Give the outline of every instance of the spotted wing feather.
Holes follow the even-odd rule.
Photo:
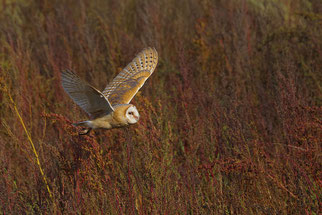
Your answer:
[[[121,104],[128,104],[132,99],[145,82],[155,69],[158,61],[158,56],[157,51],[153,48],[147,48],[142,51],[114,78],[112,82],[107,85],[103,92],[104,96],[108,98],[112,105]]]
[[[72,71],[66,70],[61,73],[61,77],[62,85],[64,89],[77,105],[79,105],[82,109],[95,118],[103,114],[107,114],[113,111],[113,109],[109,102],[106,98],[101,92],[82,80],[74,73]]]

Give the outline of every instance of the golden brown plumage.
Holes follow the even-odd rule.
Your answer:
[[[137,55],[114,79],[111,83],[107,85],[103,92],[101,92],[84,81],[79,78],[76,74],[68,70],[61,73],[63,88],[74,101],[78,105],[91,116],[92,120],[85,121],[73,124],[76,126],[82,126],[90,128],[87,133],[92,129],[102,128],[107,129],[126,126],[127,125],[136,123],[139,119],[140,116],[135,106],[130,104],[129,103],[155,69],[158,61],[158,54],[154,48],[146,48]]]
[[[132,99],[145,82],[155,69],[158,61],[158,54],[154,48],[147,48],[141,52],[117,75],[111,83],[107,85],[103,92],[104,96],[108,98],[112,105],[117,104],[128,104]]]

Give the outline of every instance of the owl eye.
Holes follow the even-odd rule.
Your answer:
[[[133,112],[129,112],[130,115],[133,115]]]

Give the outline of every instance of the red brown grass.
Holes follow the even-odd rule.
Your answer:
[[[249,0],[229,1],[185,1],[165,0],[149,2],[141,0],[105,1],[3,1],[0,7],[0,169],[0,211],[4,214],[40,213],[71,214],[315,214],[321,213],[321,121],[322,117],[321,94],[322,7],[319,1],[296,0],[292,1],[253,1]],[[96,131],[87,136],[80,136],[72,123],[86,118],[85,113],[70,100],[60,85],[60,71],[67,68],[75,70],[79,75],[101,89],[142,49],[148,46],[156,47],[159,53],[159,63],[157,69],[132,102],[139,108],[141,118],[138,124],[125,128],[106,131]],[[39,169],[31,146],[9,98],[10,93],[32,139],[53,198],[49,194]]]

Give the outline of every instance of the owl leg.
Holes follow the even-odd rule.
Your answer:
[[[91,125],[91,121],[83,121],[81,122],[73,123],[73,126],[77,127],[78,126],[86,127],[88,128],[83,128],[81,132],[79,132],[79,135],[85,135],[87,134],[92,130]]]
[[[79,135],[85,135],[89,134],[89,132],[93,129],[91,128],[87,128],[83,129],[80,133],[79,131]]]

